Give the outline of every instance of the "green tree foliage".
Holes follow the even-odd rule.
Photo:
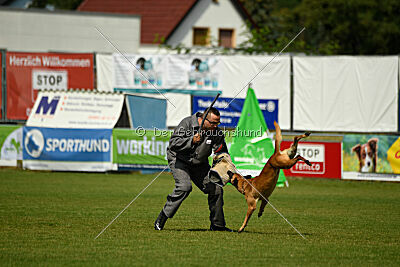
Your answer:
[[[285,51],[291,51],[326,55],[333,54],[400,54],[400,17],[397,12],[400,8],[400,0],[385,0],[381,1],[373,0],[268,0],[264,1],[258,0],[240,0],[258,26],[251,29],[252,36],[240,47],[247,52],[253,53],[277,51],[293,38],[302,27],[306,27],[306,31]]]
[[[76,10],[83,0],[33,0],[31,6],[30,4],[30,8],[45,8],[47,4],[48,5],[52,5],[57,9],[72,10]]]
[[[294,27],[292,24],[293,16],[292,8],[300,4],[300,0],[239,0],[257,25],[252,25],[251,23],[247,23],[248,33],[246,33],[247,39],[244,43],[238,45],[238,49],[248,54],[269,53],[278,52],[284,48],[303,27],[303,26],[297,23]],[[304,36],[300,35],[290,46],[286,48],[285,52],[304,52],[309,50],[304,40]]]
[[[400,17],[397,12],[400,10],[400,1],[394,0],[385,0],[381,1],[371,0],[337,0],[333,1],[325,0],[303,0],[301,4],[294,10],[295,14],[308,30],[306,34],[306,40],[311,42],[311,45],[315,52],[323,53],[327,46],[335,46],[334,52],[341,54],[398,54],[400,51]]]

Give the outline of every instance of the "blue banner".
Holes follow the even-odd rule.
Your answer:
[[[236,127],[240,117],[244,103],[244,99],[238,98],[224,98],[220,97],[213,106],[220,111],[221,116],[220,120],[221,122],[220,127],[225,127],[232,128]],[[273,122],[276,121],[278,122],[278,100],[274,99],[258,99],[259,105],[262,112],[264,116],[265,121],[267,125],[268,129],[275,129]],[[193,113],[198,112],[204,112],[206,108],[208,108],[212,102],[214,97],[193,96]]]
[[[156,128],[161,129],[166,129],[166,121],[167,113],[166,115],[167,107],[167,103],[166,99],[159,99],[147,97],[127,95],[126,98],[127,108],[129,113],[130,123],[132,128],[141,127],[145,129],[152,129]],[[151,112],[142,112],[146,110],[151,110]]]
[[[23,127],[23,160],[30,160],[57,161],[82,162],[111,162],[112,148],[112,129],[73,129],[51,128],[29,127]]]

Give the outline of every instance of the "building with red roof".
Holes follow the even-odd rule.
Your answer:
[[[226,47],[235,47],[246,38],[241,34],[246,30],[245,24],[246,20],[252,21],[250,17],[239,1],[235,0],[116,0],[112,1],[106,0],[86,0],[78,7],[78,11],[112,13],[139,15],[141,19],[140,42],[141,46],[153,46],[164,41],[166,44],[174,46],[180,44],[186,47],[199,46],[207,46],[216,45]]]

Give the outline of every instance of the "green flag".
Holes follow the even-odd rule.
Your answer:
[[[247,94],[239,121],[235,131],[232,144],[229,151],[232,159],[235,165],[240,172],[245,175],[249,174],[253,176],[253,177],[258,175],[270,157],[274,152],[274,147],[271,138],[267,133],[267,126],[263,115],[253,89],[249,87]],[[283,186],[286,180],[283,171],[280,170],[277,186]]]

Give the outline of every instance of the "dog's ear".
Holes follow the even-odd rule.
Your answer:
[[[378,138],[371,138],[368,142],[368,144],[371,148],[374,154],[375,153],[376,153],[378,149],[377,150],[378,146]]]
[[[230,179],[232,179],[232,178],[234,174],[234,173],[229,170],[228,169],[227,173]]]
[[[361,150],[361,146],[362,145],[359,144],[355,145],[353,148],[352,146],[352,151],[355,152],[359,159],[361,158],[361,153],[360,155]]]

